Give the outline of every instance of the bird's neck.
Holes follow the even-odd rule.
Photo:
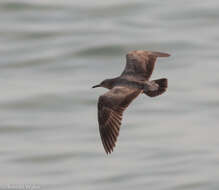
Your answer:
[[[109,82],[107,87],[108,89],[112,89],[117,83],[118,79],[118,77],[114,78],[109,79]]]

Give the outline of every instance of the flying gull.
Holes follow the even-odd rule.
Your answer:
[[[154,97],[160,95],[166,91],[168,82],[166,78],[148,81],[153,71],[157,56],[158,57],[167,57],[171,55],[165,53],[148,51],[138,50],[129,52],[126,56],[126,65],[124,70],[120,76],[115,78],[103,80],[100,84],[93,86],[93,88],[99,87],[103,87],[109,89],[109,91],[99,97],[98,104],[98,114],[99,130],[103,146],[107,154],[112,152],[118,137],[122,119],[123,112],[134,99],[141,93],[148,95],[150,97]]]

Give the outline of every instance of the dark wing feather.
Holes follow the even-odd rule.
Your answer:
[[[102,142],[102,143],[107,154],[112,152],[118,137],[122,119],[122,116],[124,111],[128,106],[134,98],[136,98],[141,91],[142,90],[128,88],[128,87],[117,86],[112,89],[103,95],[99,97],[98,104],[98,115],[99,129]]]
[[[126,56],[126,66],[122,74],[121,75],[122,78],[126,78],[128,79],[145,81],[149,79],[153,71],[157,56],[158,57],[166,57],[170,56],[170,55],[166,53],[156,52],[145,51],[141,50],[136,50],[138,51],[133,51],[129,52]]]

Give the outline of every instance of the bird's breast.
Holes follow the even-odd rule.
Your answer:
[[[130,88],[139,89],[143,89],[144,85],[144,82],[139,81],[135,81],[124,79],[119,79],[115,84],[115,86],[122,86]]]

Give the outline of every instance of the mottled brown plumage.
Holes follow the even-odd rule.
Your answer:
[[[169,54],[158,52],[154,52],[138,50],[127,53],[127,57],[126,55],[127,62],[124,70],[120,76],[112,79],[107,79],[102,82],[98,85],[93,86],[93,88],[98,87],[104,87],[110,89],[108,92],[100,96],[98,102],[98,115],[99,129],[102,143],[107,154],[112,152],[118,137],[122,119],[123,112],[134,99],[141,93],[143,93],[151,97],[157,96],[165,92],[167,87],[167,79],[163,78],[158,80],[148,81],[153,71],[155,63],[157,57],[168,57]]]

